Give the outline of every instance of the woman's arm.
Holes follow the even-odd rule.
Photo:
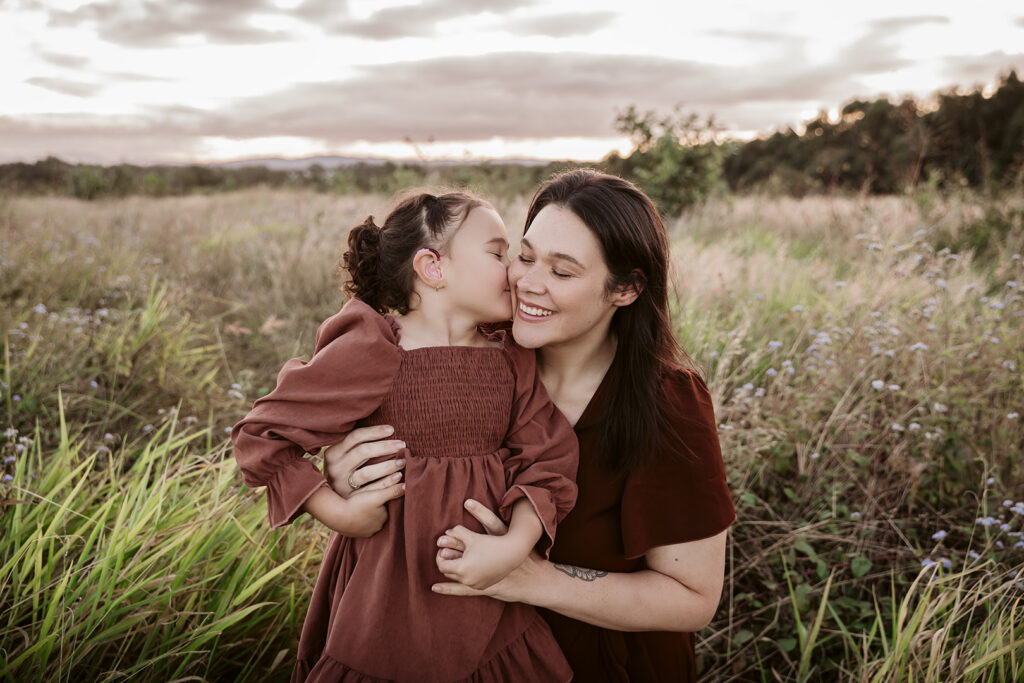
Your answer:
[[[446,595],[488,595],[507,602],[522,602],[553,610],[571,618],[606,628],[624,631],[698,631],[709,623],[717,608],[723,584],[725,551],[727,530],[711,538],[654,548],[645,556],[647,569],[631,573],[611,573],[553,563],[542,559],[535,553],[503,580],[480,592],[459,583],[436,584],[433,590]],[[504,533],[504,525],[498,517],[478,504],[466,506],[491,534]],[[460,551],[458,543],[449,536],[441,536],[438,563]]]

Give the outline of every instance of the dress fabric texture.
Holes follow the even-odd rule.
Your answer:
[[[612,572],[634,572],[645,568],[643,557],[653,547],[698,540],[716,535],[730,526],[736,517],[727,486],[710,392],[698,373],[687,370],[673,370],[664,377],[662,398],[671,418],[671,452],[658,452],[623,479],[596,462],[601,422],[609,396],[607,374],[575,426],[580,446],[577,505],[561,523],[550,557],[553,562]],[[622,632],[590,625],[547,610],[541,610],[571,665],[576,683],[695,681],[694,634],[673,632]]]
[[[477,499],[509,520],[514,502],[528,498],[545,529],[537,548],[546,555],[554,539],[556,526],[575,502],[578,447],[572,428],[551,402],[539,381],[533,352],[517,347],[506,329],[485,332],[494,345],[487,347],[429,347],[405,351],[398,344],[400,327],[391,315],[381,315],[356,298],[321,325],[311,361],[289,360],[278,375],[277,389],[259,400],[231,434],[245,484],[266,487],[270,524],[276,528],[292,522],[301,512],[301,505],[327,481],[305,454],[337,442],[355,427],[389,423],[404,443],[406,496],[387,503],[389,518],[382,530],[366,539],[330,535],[301,634],[292,681],[568,681],[572,674],[545,621],[530,606],[504,603],[491,598],[441,596],[430,591],[431,584],[446,581],[435,566],[436,538],[457,523],[482,534],[484,528],[462,507],[465,498]]]

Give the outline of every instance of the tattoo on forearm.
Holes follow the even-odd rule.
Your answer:
[[[580,579],[587,582],[591,582],[599,578],[606,576],[609,572],[599,570],[582,568],[571,565],[555,563],[553,567],[572,578]]]

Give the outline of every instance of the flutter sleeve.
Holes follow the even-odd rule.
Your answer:
[[[499,512],[506,522],[510,520],[513,506],[520,498],[528,499],[542,523],[544,532],[536,548],[547,557],[555,537],[556,526],[568,513],[576,502],[577,490],[575,479],[578,465],[579,449],[573,428],[551,401],[539,378],[534,351],[516,346],[506,331],[505,344],[516,378],[513,413],[505,444],[511,452],[504,465],[508,489],[500,505]]]
[[[730,526],[736,517],[727,484],[710,393],[706,384],[695,371],[677,370],[670,373],[663,382],[663,401],[669,417],[667,445],[631,472],[627,479],[621,505],[621,518],[625,557],[630,558],[641,557],[654,547],[698,540],[716,535]]]
[[[368,416],[379,406],[389,389],[400,364],[400,354],[397,344],[397,325],[391,317],[381,315],[357,299],[350,299],[339,312],[324,322],[318,330],[314,355],[308,362],[297,359],[288,360],[278,374],[276,389],[257,400],[249,414],[233,427],[231,438],[245,484],[252,487],[266,486],[270,526],[276,528],[289,524],[300,514],[303,503],[319,488],[329,485],[315,464],[304,455],[341,440],[359,420]]]

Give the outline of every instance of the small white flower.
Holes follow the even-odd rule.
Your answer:
[[[1010,412],[1012,413],[1008,413],[1006,417],[1011,420],[1015,420],[1019,418],[1019,413],[1015,412]]]
[[[917,342],[909,347],[908,350],[913,351],[927,351],[929,347],[925,344],[921,342]]]
[[[930,537],[934,540],[939,541],[944,539],[948,534],[946,530],[940,530],[936,532]]]
[[[889,384],[887,387],[888,390],[895,392],[895,391],[899,391],[901,387],[897,384]]]
[[[38,304],[33,307],[33,311],[38,314],[46,314],[47,312],[46,306],[42,304]]]
[[[782,347],[783,343],[776,340],[772,340],[768,342],[768,346],[770,350],[776,350]]]
[[[1010,507],[1014,505],[1014,501],[1007,499],[1002,502],[1003,507]]]
[[[989,307],[995,310],[1004,310],[1004,304],[999,301],[992,301],[989,303]]]
[[[989,477],[986,481],[986,485],[991,486],[995,483],[995,478],[993,477]]]
[[[777,372],[774,368],[770,368],[766,370],[766,375],[770,377],[772,377],[776,376]]]
[[[796,305],[792,307],[791,306],[790,312],[802,312],[805,308],[801,305]]]
[[[861,513],[857,511],[855,511],[850,513],[850,518],[854,520],[859,519]]]
[[[816,460],[820,458],[820,454],[819,452],[815,452],[810,455],[811,460]]]
[[[885,385],[884,381],[880,380],[875,380],[871,383],[873,388],[877,390],[881,390]]]
[[[967,553],[969,558],[973,559],[977,559],[981,556],[976,551],[972,550],[971,550]]]
[[[908,426],[909,430],[913,432],[917,431],[921,429],[921,425],[919,423],[915,422],[911,422]]]
[[[834,285],[838,288],[842,288],[846,287],[847,282],[843,281],[837,281]]]
[[[1010,280],[1005,285],[1005,287],[1012,289],[1016,289],[1019,285],[1016,281]]]
[[[901,432],[905,431],[904,427],[900,424],[898,423],[894,423],[891,428],[893,431],[897,432]]]
[[[948,410],[947,405],[937,402],[932,405],[934,411],[940,413],[946,413]]]

